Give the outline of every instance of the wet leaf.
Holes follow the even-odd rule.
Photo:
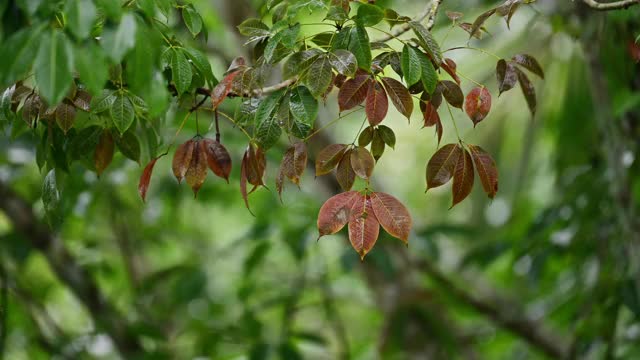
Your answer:
[[[462,149],[456,144],[447,144],[441,148],[432,156],[427,165],[426,175],[427,183],[427,190],[441,186],[447,183],[454,175],[458,158],[462,152]]]
[[[338,100],[340,112],[351,109],[361,104],[367,97],[371,79],[369,75],[358,75],[353,79],[347,80],[342,86],[338,94]]]
[[[475,36],[476,32],[477,34],[481,28],[484,24],[485,21],[496,12],[496,9],[492,9],[482,14],[477,18],[476,19],[472,25],[470,31],[470,37]]]
[[[96,147],[94,155],[94,161],[96,170],[98,177],[100,176],[105,169],[109,166],[112,161],[114,153],[115,147],[113,136],[109,130],[104,130],[101,135],[97,146]]]
[[[496,72],[498,81],[499,91],[499,95],[513,88],[518,80],[518,75],[515,70],[517,69],[511,64],[507,62],[503,59],[502,59],[497,62]]]
[[[377,82],[371,82],[366,102],[365,111],[369,122],[372,127],[378,124],[383,121],[387,114],[388,110],[388,100],[386,92],[381,84]]]
[[[485,150],[478,146],[472,145],[468,145],[474,162],[476,171],[481,181],[484,190],[491,199],[493,199],[497,193],[498,189],[498,170],[495,162],[491,156]]]
[[[206,179],[207,173],[207,158],[206,153],[200,145],[200,141],[196,140],[193,146],[193,151],[190,163],[185,175],[186,180],[187,184],[191,187],[194,193],[194,197],[196,197],[199,190],[203,184]]]
[[[330,173],[338,164],[344,155],[347,148],[347,144],[333,144],[326,147],[318,153],[316,160],[316,176],[324,175]]]
[[[144,202],[146,202],[146,196],[150,181],[153,171],[155,165],[159,157],[158,157],[151,160],[145,167],[143,171],[139,181],[138,190],[139,194]]]
[[[380,135],[381,139],[383,140],[386,145],[392,148],[395,148],[396,142],[396,137],[394,131],[390,128],[384,125],[380,125],[377,130],[377,131]]]
[[[207,165],[212,172],[219,177],[225,179],[228,184],[232,165],[231,157],[225,147],[217,141],[210,139],[204,139],[200,141],[201,150],[206,156]]]
[[[375,165],[375,160],[371,153],[366,148],[362,147],[357,147],[350,153],[351,164],[353,169],[357,176],[363,179],[368,180],[371,176],[373,172]]]
[[[340,161],[337,168],[336,175],[337,180],[339,184],[344,191],[349,191],[353,186],[355,182],[356,176],[351,164],[351,157],[350,155],[351,151],[347,151]]]
[[[114,124],[120,133],[121,134],[125,133],[133,123],[135,118],[135,112],[132,102],[131,104],[130,98],[123,93],[119,91],[116,95],[110,108],[110,113]]]
[[[518,54],[511,59],[517,64],[521,66],[530,71],[544,80],[544,73],[541,66],[538,62],[533,56],[525,54]]]
[[[439,45],[429,30],[424,27],[420,22],[412,21],[408,23],[418,38],[418,42],[429,55],[429,56],[435,63],[438,67],[442,62],[442,55],[441,50]]]
[[[485,119],[489,112],[490,111],[492,102],[491,95],[487,88],[483,87],[476,87],[470,91],[467,95],[465,102],[465,110],[467,114],[474,124],[475,127],[479,122]]]
[[[72,128],[75,121],[76,113],[76,109],[71,105],[63,102],[56,107],[55,114],[55,118],[58,125],[63,131],[65,134]]]
[[[304,83],[315,98],[318,98],[325,93],[331,84],[333,75],[331,62],[327,56],[319,56],[311,65],[304,79]]]
[[[376,218],[385,231],[391,235],[401,240],[407,244],[412,226],[412,219],[408,210],[397,198],[385,193],[375,192],[370,195],[371,198],[372,208]]]
[[[116,146],[123,155],[129,159],[139,163],[140,161],[141,148],[139,139],[135,132],[131,129],[120,136],[115,137]]]
[[[177,147],[175,152],[172,164],[172,168],[174,175],[180,184],[185,175],[190,165],[192,159],[195,142],[194,140],[189,140]]]
[[[531,113],[535,116],[537,106],[537,102],[535,89],[533,85],[525,73],[519,69],[515,68],[517,75],[518,81],[522,90],[526,100]]]
[[[299,86],[291,90],[289,105],[291,113],[295,119],[311,127],[315,122],[318,112],[318,101],[316,100],[308,89],[302,86]]]
[[[403,84],[396,80],[388,77],[383,77],[381,80],[386,90],[389,97],[396,108],[400,113],[409,119],[413,111],[414,104],[411,95],[408,90]]]
[[[317,225],[319,233],[319,238],[326,235],[331,235],[340,231],[349,221],[351,217],[351,210],[355,200],[362,196],[357,191],[350,191],[339,194],[332,197],[325,202],[320,209],[317,221]]]
[[[373,210],[371,198],[368,196],[358,194],[353,204],[348,225],[349,231],[349,238],[353,247],[363,260],[366,255],[374,246],[378,238],[380,225],[375,215]]]
[[[346,50],[339,49],[329,54],[329,60],[334,69],[340,74],[348,77],[352,77],[356,72],[358,68],[357,64],[357,60],[355,56],[350,52]]]
[[[360,134],[358,140],[358,145],[362,147],[369,145],[373,139],[374,129],[374,128],[370,126],[363,129],[363,130]]]
[[[452,189],[453,197],[453,202],[451,207],[453,207],[465,199],[470,193],[473,187],[474,179],[474,169],[471,156],[468,151],[459,147],[459,152],[456,164]]]
[[[447,102],[453,106],[461,109],[464,103],[464,95],[462,91],[458,85],[454,82],[446,80],[438,82],[438,86],[442,88],[442,93]]]

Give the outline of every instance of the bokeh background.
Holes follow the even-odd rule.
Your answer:
[[[489,117],[475,128],[463,112],[454,111],[454,118],[464,141],[481,146],[495,156],[500,172],[500,190],[493,202],[482,193],[478,181],[471,197],[450,211],[450,186],[425,192],[425,164],[438,147],[433,128],[423,128],[417,109],[410,124],[393,109],[385,122],[398,134],[398,146],[384,154],[373,175],[376,190],[391,193],[407,205],[415,222],[408,248],[385,233],[362,263],[343,232],[317,241],[316,217],[321,204],[338,190],[332,177],[315,178],[309,167],[299,189],[288,185],[280,204],[273,182],[285,143],[268,153],[268,187],[249,196],[255,218],[245,208],[239,190],[239,162],[247,140],[228,123],[222,122],[222,137],[235,161],[230,184],[210,176],[197,198],[171,176],[169,156],[158,161],[145,206],[136,194],[141,167],[119,155],[101,178],[75,165],[62,183],[64,222],[52,230],[47,224],[40,195],[43,178],[35,163],[35,140],[27,130],[11,138],[9,128],[0,137],[0,184],[34,209],[25,232],[0,211],[0,356],[10,360],[55,358],[238,359],[635,359],[640,358],[640,164],[640,67],[632,55],[634,39],[640,34],[640,8],[598,13],[578,1],[541,0],[516,12],[509,29],[501,18],[492,18],[485,24],[490,34],[469,43],[506,59],[517,53],[531,53],[541,61],[546,77],[534,80],[540,109],[532,119],[519,88],[497,97],[494,56],[466,49],[446,53],[458,63],[465,93],[474,86],[468,77],[486,85],[495,97]],[[209,42],[193,41],[208,53],[218,78],[237,55],[251,56],[235,26],[245,19],[259,15],[264,2],[247,0],[194,0],[209,31]],[[468,33],[450,26],[445,10],[464,12],[466,22],[500,2],[472,0],[444,0],[433,33],[443,49],[467,45]],[[311,142],[314,152],[325,143],[351,142],[362,122],[360,114],[342,120]],[[419,13],[429,1],[378,1],[409,17]],[[182,111],[170,106],[162,134],[168,143],[182,117]],[[336,118],[338,114],[334,92],[320,111],[318,127]],[[451,120],[443,111],[444,143],[457,141]],[[144,354],[126,353],[128,338],[141,342]],[[38,237],[54,238],[55,247],[37,248]],[[57,261],[70,276],[61,280],[50,266]],[[190,122],[180,136],[184,141],[194,135],[196,126]],[[239,100],[228,100],[221,108],[233,114]],[[303,15],[301,22],[318,22],[321,15]],[[211,115],[205,112],[198,117],[209,124]],[[369,32],[372,39],[385,34]]]

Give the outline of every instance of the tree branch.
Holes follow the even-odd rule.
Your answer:
[[[590,7],[596,10],[603,11],[617,10],[622,9],[626,9],[634,5],[640,4],[640,0],[623,0],[614,2],[606,3],[602,3],[595,0],[583,0],[584,3]]]
[[[414,21],[421,22],[427,18],[426,29],[431,30],[435,23],[435,19],[438,12],[440,6],[444,0],[432,0],[430,4],[415,18],[414,17]],[[386,42],[401,35],[410,30],[410,26],[407,22],[395,29],[392,33],[381,38],[376,40],[376,42]]]
[[[142,353],[142,348],[136,337],[129,334],[126,319],[114,308],[108,303],[92,277],[78,262],[69,251],[61,239],[51,234],[48,228],[37,219],[30,204],[12,190],[5,183],[0,181],[0,208],[13,225],[13,229],[24,236],[29,242],[32,247],[43,253],[52,269],[59,278],[87,308],[97,327],[101,328],[110,335],[121,354],[126,357]]]

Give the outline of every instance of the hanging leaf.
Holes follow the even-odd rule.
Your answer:
[[[380,125],[377,130],[377,131],[380,135],[381,138],[386,145],[392,148],[395,148],[396,141],[396,137],[395,134],[392,129],[384,125]]]
[[[200,33],[202,29],[203,24],[202,23],[202,19],[197,11],[192,4],[188,4],[182,8],[182,17],[185,24],[189,31],[192,35],[194,37]]]
[[[371,198],[368,196],[358,194],[355,200],[354,200],[348,225],[349,231],[349,238],[353,247],[358,252],[362,261],[366,255],[374,246],[378,238],[380,225],[375,215],[373,210]]]
[[[376,162],[380,159],[384,152],[386,146],[378,130],[375,130],[371,145],[371,153],[374,158]]]
[[[73,52],[70,44],[65,34],[59,31],[53,31],[50,35],[46,33],[41,39],[40,46],[33,68],[35,72],[35,78],[41,96],[50,104],[56,104],[61,102],[71,87],[72,83]]]
[[[356,175],[363,179],[368,180],[371,176],[373,172],[375,165],[375,160],[371,153],[366,148],[362,147],[357,147],[353,149],[350,155],[351,163],[353,169]]]
[[[359,75],[347,81],[342,86],[338,94],[338,100],[340,112],[351,109],[361,104],[367,98],[370,82],[372,81],[369,75]]]
[[[114,63],[120,63],[126,54],[135,46],[136,32],[136,24],[135,17],[133,12],[127,12],[121,19],[117,29],[108,28],[104,31],[100,42],[106,53]]]
[[[316,99],[325,93],[331,84],[333,72],[332,71],[332,65],[327,56],[319,56],[311,65],[304,79],[304,83]]]
[[[386,90],[389,97],[396,108],[400,113],[409,119],[413,111],[414,104],[411,95],[408,90],[403,84],[396,80],[388,77],[383,77],[381,80]]]
[[[427,165],[426,175],[427,183],[427,190],[441,186],[447,183],[454,175],[459,157],[463,150],[456,144],[447,144],[441,148],[432,156]]]
[[[96,19],[97,15],[96,7],[91,0],[69,0],[65,5],[64,12],[66,16],[67,24],[69,29],[77,39],[82,40],[86,39],[88,37]]]
[[[532,115],[535,115],[537,106],[537,101],[536,96],[535,89],[533,85],[525,73],[519,69],[515,68],[517,75],[518,81],[522,90],[526,100],[529,108]]]
[[[457,65],[452,59],[446,58],[440,65],[442,69],[444,69],[452,78],[459,86],[461,84],[461,80],[459,76],[457,74]]]
[[[384,12],[382,9],[375,5],[364,3],[358,7],[357,14],[355,17],[357,23],[368,27],[373,26],[381,22],[384,18]]]
[[[348,191],[351,190],[355,182],[356,176],[351,164],[351,149],[344,154],[337,167],[336,176],[337,180],[339,184],[344,191]]]
[[[196,140],[193,146],[192,157],[185,175],[186,180],[187,184],[191,187],[194,193],[194,197],[196,197],[199,190],[203,184],[206,179],[207,173],[207,158],[205,150],[200,145],[200,141]]]
[[[319,233],[319,238],[326,235],[332,235],[340,231],[349,221],[351,217],[351,210],[356,199],[360,198],[361,196],[357,191],[351,191],[339,194],[332,197],[325,202],[320,209],[317,221],[317,225]]]
[[[418,54],[418,50],[407,44],[405,44],[403,48],[401,60],[402,73],[403,73],[405,82],[409,86],[413,85],[419,81],[420,81],[422,73],[422,68],[420,58]]]
[[[362,25],[359,24],[353,27],[352,27],[349,33],[349,41],[348,50],[356,57],[359,68],[369,72],[371,67],[372,58],[369,37],[366,30]]]
[[[476,171],[481,181],[485,193],[492,199],[494,198],[498,190],[498,172],[496,164],[492,157],[485,150],[478,146],[472,145],[468,145],[474,162]]]
[[[517,64],[521,66],[530,71],[544,80],[544,73],[541,66],[538,62],[533,56],[525,54],[518,54],[511,59]]]
[[[510,27],[510,21],[512,17],[519,7],[523,0],[506,0],[503,4],[496,8],[496,13],[502,17],[506,17],[506,22],[509,29]]]
[[[436,109],[432,104],[433,103],[429,102],[425,104],[425,106],[423,114],[424,118],[424,127],[430,127],[436,125],[439,121],[440,123],[440,118],[438,113]]]
[[[113,136],[109,130],[102,131],[102,133],[94,154],[94,162],[96,170],[98,177],[99,177],[105,169],[109,166],[112,161],[114,153],[115,147]]]
[[[140,162],[141,149],[140,144],[138,137],[132,129],[127,131],[119,137],[117,135],[115,138],[116,145],[119,150],[123,155],[129,159],[138,163]]]
[[[373,81],[371,82],[366,102],[365,111],[369,122],[371,126],[377,125],[384,120],[388,111],[388,101],[387,94],[382,85],[383,84]]]
[[[264,186],[264,181],[263,181],[266,169],[266,159],[264,151],[258,147],[250,146],[248,152],[247,169],[247,180],[250,184],[254,185],[254,189],[250,193],[254,191],[258,186]]]
[[[515,70],[517,69],[511,64],[507,62],[503,59],[500,59],[497,64],[496,70],[498,82],[499,90],[499,95],[506,91],[512,89],[515,85],[518,79],[518,75]]]
[[[248,180],[247,175],[248,177],[249,158],[249,154],[251,150],[251,145],[249,145],[243,156],[241,164],[241,169],[240,184],[241,194],[243,198],[245,205],[250,213],[255,216],[251,210],[249,205],[248,198],[247,184]],[[254,185],[253,189],[250,191],[253,192],[257,186]]]
[[[139,181],[138,190],[139,194],[144,202],[146,202],[146,196],[149,186],[150,181],[153,171],[155,165],[159,157],[156,157],[149,162],[145,167],[143,171]]]
[[[446,80],[438,82],[438,86],[442,88],[442,93],[447,102],[453,106],[461,109],[464,103],[464,95],[462,91],[458,85],[454,82]]]
[[[83,90],[80,90],[76,92],[76,96],[73,100],[73,104],[78,108],[86,112],[90,112],[90,106],[92,97],[91,96],[88,92]]]
[[[75,121],[76,114],[76,110],[72,105],[65,103],[60,103],[56,108],[55,112],[55,116],[56,122],[61,129],[62,129],[65,134],[72,128]]]
[[[474,127],[486,117],[490,111],[492,102],[491,95],[487,88],[483,87],[476,87],[470,91],[467,95],[465,102],[465,110],[467,114],[474,124]]]
[[[258,142],[264,149],[268,149],[276,144],[281,135],[282,131],[276,115],[286,90],[280,90],[269,95],[261,102],[256,112],[255,119],[255,135]]]
[[[339,49],[329,54],[329,60],[334,69],[340,74],[349,77],[353,77],[358,69],[357,59],[352,53],[346,50]]]
[[[178,147],[175,152],[172,164],[172,169],[174,175],[180,184],[185,175],[187,171],[190,166],[193,154],[193,150],[195,145],[195,141],[191,139],[187,141]]]
[[[471,156],[467,150],[465,150],[458,146],[459,150],[458,158],[456,164],[452,189],[453,197],[453,202],[451,208],[465,199],[470,193],[473,187],[474,179],[474,170]]]
[[[234,80],[237,76],[237,75],[241,73],[240,71],[234,71],[225,76],[225,78],[212,90],[211,94],[212,106],[213,110],[216,110],[221,103],[223,102],[230,92],[232,88]]]
[[[226,148],[220,142],[210,139],[204,139],[200,141],[201,150],[206,156],[207,165],[212,172],[219,177],[225,179],[229,184],[229,177],[232,166],[232,160]]]
[[[429,55],[429,56],[435,63],[438,67],[443,62],[442,55],[440,47],[429,30],[427,30],[420,22],[412,21],[408,23],[418,38],[418,42]]]
[[[364,147],[370,144],[373,138],[374,131],[373,127],[370,126],[363,129],[358,138],[358,145],[362,147]]]
[[[425,91],[430,94],[433,94],[436,89],[438,82],[438,76],[432,63],[430,59],[423,53],[419,51],[418,56],[420,60],[421,68],[421,82],[423,86]]]
[[[289,107],[292,115],[297,120],[312,127],[316,119],[318,112],[318,102],[307,88],[302,86],[299,86],[291,90],[290,94]]]
[[[451,20],[455,22],[456,20],[461,19],[464,15],[464,14],[460,12],[450,11],[447,10],[445,13],[447,17]]]
[[[482,14],[477,18],[476,19],[473,24],[470,31],[470,38],[476,34],[484,24],[485,21],[496,12],[496,9],[492,9]]]
[[[330,173],[338,164],[346,152],[347,146],[346,144],[333,144],[328,146],[322,150],[318,154],[316,160],[316,176],[324,175]]]
[[[405,206],[396,198],[386,193],[375,192],[370,195],[371,199],[372,209],[377,220],[386,232],[408,244],[409,235],[412,227],[412,220],[409,212]]]
[[[284,177],[288,178],[293,183],[299,186],[300,179],[302,176],[306,167],[307,159],[307,155],[306,144],[299,142],[288,148],[283,157],[278,173],[276,187],[279,194],[281,194],[284,187],[283,188]]]
[[[120,133],[120,134],[124,134],[129,128],[132,125],[135,118],[135,113],[134,108],[128,96],[127,96],[122,92],[118,91],[116,94],[110,109],[110,113],[114,124]]]
[[[171,57],[170,64],[172,75],[172,79],[176,89],[179,95],[180,95],[187,91],[192,81],[193,74],[191,65],[183,53],[183,52],[178,49],[172,49],[172,53]]]

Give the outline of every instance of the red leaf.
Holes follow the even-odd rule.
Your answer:
[[[461,148],[455,144],[447,144],[438,150],[431,158],[428,163],[426,172],[427,184],[427,190],[441,186],[445,184],[453,177],[459,155],[462,153]]]
[[[435,125],[440,122],[440,118],[438,113],[436,109],[431,103],[432,102],[429,102],[424,105],[425,108],[423,113],[424,121],[424,127],[430,127]]]
[[[457,64],[451,59],[450,58],[446,58],[441,65],[441,66],[452,78],[459,86],[461,82],[460,78],[457,74]]]
[[[388,101],[387,94],[383,87],[380,83],[371,81],[369,91],[367,97],[365,110],[369,123],[373,126],[377,125],[384,120],[387,114],[388,110]]]
[[[332,144],[321,150],[316,159],[316,176],[324,175],[330,173],[338,164],[342,158],[348,146],[344,144]]]
[[[211,96],[212,106],[213,110],[217,109],[219,105],[223,102],[230,92],[232,88],[235,77],[242,71],[234,71],[225,76],[225,77],[221,82],[217,84],[215,88],[211,92]]]
[[[484,87],[476,87],[469,92],[466,98],[465,103],[465,110],[467,114],[474,124],[474,127],[486,117],[491,109],[491,105],[492,101],[490,92]]]
[[[326,235],[331,235],[336,233],[339,231],[348,223],[351,216],[351,209],[355,200],[361,195],[355,191],[350,191],[336,195],[326,201],[321,208],[318,215],[317,224],[319,232],[319,238]]]
[[[98,178],[105,169],[109,166],[112,161],[115,147],[113,138],[109,130],[104,130],[101,135],[98,143],[95,150],[94,157],[94,161]]]
[[[478,174],[485,192],[492,200],[498,192],[498,172],[496,164],[492,157],[485,150],[478,146],[472,145],[468,145],[474,162],[476,171]]]
[[[195,144],[194,140],[188,140],[177,148],[175,152],[172,164],[172,168],[174,175],[180,184],[185,176],[189,167],[193,154],[193,149]]]
[[[338,94],[339,112],[351,109],[361,104],[366,99],[368,92],[371,79],[369,75],[358,75],[354,78],[347,81],[342,85]]]
[[[411,95],[406,87],[400,82],[392,78],[385,77],[381,79],[381,80],[392,102],[398,111],[402,114],[409,119],[413,111],[414,106],[413,101]]]
[[[199,190],[203,184],[206,179],[207,173],[207,157],[206,152],[204,148],[200,146],[200,142],[196,141],[193,147],[193,154],[188,168],[185,176],[187,184],[191,187],[194,193],[194,197],[196,197]]]
[[[516,68],[512,64],[507,62],[503,59],[498,61],[496,69],[497,76],[499,88],[499,95],[513,88],[518,80],[518,76],[516,72]]]
[[[348,225],[349,231],[349,238],[354,249],[360,254],[362,261],[366,255],[374,246],[378,238],[380,225],[373,211],[372,202],[369,196],[358,194],[351,209],[351,214]]]
[[[350,155],[351,151],[347,151],[339,163],[336,173],[336,177],[339,184],[344,191],[349,191],[353,186],[355,181],[356,175],[352,167],[351,162],[351,157]]]
[[[372,193],[371,198],[373,211],[380,225],[391,235],[407,243],[412,225],[412,220],[408,210],[406,208],[397,198],[385,193]]]
[[[263,180],[266,170],[266,158],[264,152],[260,147],[256,148],[250,145],[248,149],[247,168],[246,166],[247,174],[247,181],[251,184],[255,186],[249,193],[253,192],[259,186],[263,186],[264,184]]]
[[[465,150],[458,146],[459,150],[459,155],[456,164],[452,189],[453,197],[453,202],[451,208],[465,199],[470,193],[473,187],[474,179],[474,170],[471,156],[468,151]]]
[[[138,187],[138,191],[143,201],[146,202],[146,196],[150,181],[153,171],[155,165],[157,161],[160,157],[158,157],[151,160],[145,167],[140,178]]]
[[[375,165],[375,160],[371,153],[366,148],[362,147],[357,147],[351,151],[350,158],[351,165],[355,174],[363,179],[368,180],[371,176],[373,172]]]
[[[231,171],[232,165],[231,157],[225,147],[217,141],[210,139],[203,139],[200,143],[203,152],[205,153],[208,166],[214,174],[224,179],[229,183],[229,176]]]

